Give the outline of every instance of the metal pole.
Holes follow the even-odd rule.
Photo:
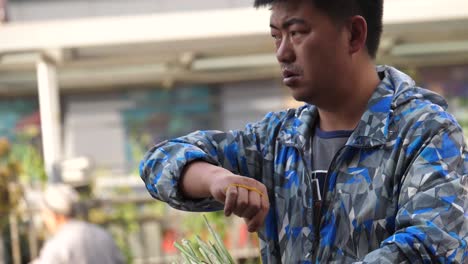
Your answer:
[[[41,125],[43,152],[45,169],[49,182],[59,181],[59,176],[57,170],[55,169],[61,158],[62,143],[61,136],[60,106],[56,66],[54,62],[45,56],[41,56],[36,65],[40,109]]]
[[[9,218],[10,226],[10,231],[12,255],[13,263],[16,264],[21,264],[21,254],[20,243],[18,225],[18,221],[17,216],[15,211],[11,212],[10,212]]]
[[[0,263],[3,263],[5,260],[5,254],[4,241],[3,236],[4,235],[0,236]]]
[[[38,240],[36,228],[34,221],[34,213],[32,212],[30,207],[27,208],[28,218],[30,219],[28,227],[29,232],[28,233],[28,245],[29,247],[30,259],[36,259],[38,255]]]

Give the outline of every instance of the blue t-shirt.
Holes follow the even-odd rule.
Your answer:
[[[317,126],[312,140],[312,166],[313,170],[311,174],[312,178],[317,178],[320,188],[320,194],[323,198],[325,191],[324,187],[328,170],[333,159],[339,150],[343,147],[353,131],[351,130],[327,131],[323,131]]]

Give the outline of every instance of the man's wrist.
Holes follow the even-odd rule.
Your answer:
[[[204,161],[194,161],[186,166],[181,176],[180,182],[181,192],[185,197],[190,198],[207,198],[213,196],[211,192],[211,185],[215,178],[221,174],[219,173],[225,173],[225,169]]]

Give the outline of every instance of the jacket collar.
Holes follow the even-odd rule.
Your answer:
[[[318,120],[318,112],[315,106],[307,104],[301,107],[294,111],[294,115],[287,115],[287,119],[285,120],[284,125],[279,134],[279,139],[283,144],[297,147],[303,149],[310,138],[314,130],[315,125]]]
[[[385,75],[375,90],[368,102],[366,110],[362,116],[356,128],[348,140],[347,145],[359,147],[373,147],[381,145],[385,143],[388,137],[389,131],[388,129],[392,112],[392,103],[395,93],[395,85],[393,75],[389,70],[389,67],[378,67],[377,71]]]
[[[396,94],[401,94],[411,90],[410,88],[415,86],[414,81],[408,76],[392,67],[386,66],[378,66],[377,71],[384,74],[384,78],[379,84],[368,102],[367,109],[362,116],[360,121],[356,128],[348,140],[346,145],[358,147],[374,147],[382,145],[387,141],[389,134],[389,126],[394,108],[399,104],[407,102],[403,100],[396,100]],[[284,144],[293,145],[303,149],[311,136],[318,118],[318,112],[315,106],[306,104],[296,110],[294,116],[288,116],[284,126],[280,133],[280,139]]]

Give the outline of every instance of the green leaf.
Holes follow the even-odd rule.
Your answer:
[[[208,263],[213,264],[209,259],[208,255],[202,247],[199,247],[199,250],[203,258],[204,258],[203,261],[206,261]]]
[[[205,242],[201,240],[199,236],[198,237],[197,235],[196,240],[200,247],[199,246],[199,250],[204,252],[206,256],[205,257],[208,261],[209,259],[209,255],[214,253],[212,249],[212,248],[209,247]]]
[[[197,258],[196,255],[191,255],[193,254],[189,251],[183,246],[176,242],[174,242],[174,245],[183,255],[184,256],[188,258],[190,262],[189,263],[193,262],[192,261],[196,263],[199,263]]]
[[[219,236],[212,228],[208,222],[208,221],[205,215],[203,215],[206,224],[211,234],[215,239],[215,241],[219,248],[223,253],[223,255],[226,255],[228,259],[226,260],[230,261],[227,263],[231,263],[233,264],[235,263],[233,259],[226,248],[225,248],[224,244]]]
[[[197,254],[192,245],[190,241],[185,239],[184,240],[183,238],[182,243],[185,247],[193,256],[197,257]]]
[[[203,263],[210,264],[235,264],[235,262],[216,231],[212,228],[208,221],[207,217],[203,215],[204,220],[207,227],[211,236],[215,239],[215,243],[210,242],[212,241],[205,242],[198,236],[194,237],[196,241],[192,244],[189,240],[183,239],[182,241],[182,245],[176,242],[175,241],[174,245],[181,253],[183,258],[190,264],[194,263],[199,264]],[[197,243],[198,247],[193,245]]]

